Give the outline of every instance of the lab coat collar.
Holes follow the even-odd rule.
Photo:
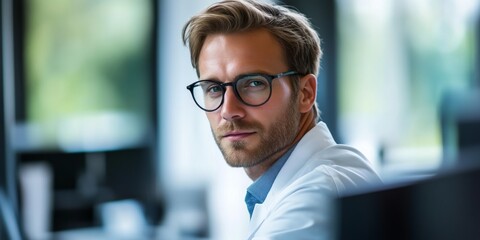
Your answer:
[[[249,226],[249,240],[254,235],[258,228],[263,222],[269,214],[271,210],[270,207],[276,205],[276,203],[280,198],[277,197],[280,192],[293,180],[298,172],[306,163],[314,153],[333,145],[336,144],[328,128],[325,123],[319,122],[316,126],[306,133],[298,143],[296,147],[278,174],[266,199],[263,204],[256,204]]]

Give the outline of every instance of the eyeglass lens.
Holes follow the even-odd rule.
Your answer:
[[[242,102],[248,105],[255,106],[264,104],[270,96],[271,90],[269,79],[261,75],[252,75],[243,77],[234,82],[234,89],[236,92],[236,96],[239,97]],[[207,81],[201,81],[194,85],[192,92],[196,103],[202,108],[208,111],[212,111],[218,108],[223,102],[224,94],[226,90],[226,86],[214,81]]]

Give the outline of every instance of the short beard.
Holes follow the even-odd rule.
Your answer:
[[[226,161],[231,167],[242,167],[246,168],[254,166],[269,160],[272,156],[290,146],[298,133],[300,118],[300,114],[294,97],[286,108],[285,109],[285,114],[272,124],[270,129],[266,129],[259,123],[254,122],[250,123],[241,120],[229,122],[218,128],[216,132],[219,133],[224,133],[228,131],[249,129],[247,130],[253,130],[260,134],[260,143],[252,149],[248,150],[246,141],[236,141],[227,146],[222,146],[221,141],[221,137],[212,130],[214,138]]]

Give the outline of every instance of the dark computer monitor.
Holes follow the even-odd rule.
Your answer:
[[[371,240],[380,239],[458,239],[466,240],[471,239],[480,239],[480,168],[469,167],[439,174],[434,177],[413,183],[405,184],[401,186],[390,186],[374,191],[340,197],[338,200],[337,239],[343,240],[356,239],[367,239]]]
[[[441,107],[441,127],[443,154],[443,168],[449,168],[468,165],[473,165],[480,164],[478,156],[480,155],[480,89],[472,89],[467,91],[453,91],[445,94]]]

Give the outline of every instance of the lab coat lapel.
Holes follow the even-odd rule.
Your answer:
[[[327,148],[335,143],[326,125],[322,122],[320,122],[301,139],[277,176],[263,204],[256,204],[249,226],[249,239],[252,237],[263,222],[270,213],[271,207],[276,205],[276,202],[281,199],[280,194],[282,190],[296,178],[295,173],[296,175],[302,166],[309,160],[310,156],[320,149]]]
[[[321,150],[336,144],[327,127],[325,123],[320,122],[315,127],[305,134],[303,138],[299,142],[292,153],[287,161],[280,171],[268,195],[266,200],[269,200],[270,196],[276,200],[275,196],[277,192],[285,188],[285,186],[289,184],[296,179],[295,174],[303,167],[313,154]]]
[[[257,229],[262,223],[266,218],[269,212],[268,205],[268,204],[263,203],[265,204],[256,204],[253,212],[252,217],[249,224],[249,235],[251,236],[255,233]]]

